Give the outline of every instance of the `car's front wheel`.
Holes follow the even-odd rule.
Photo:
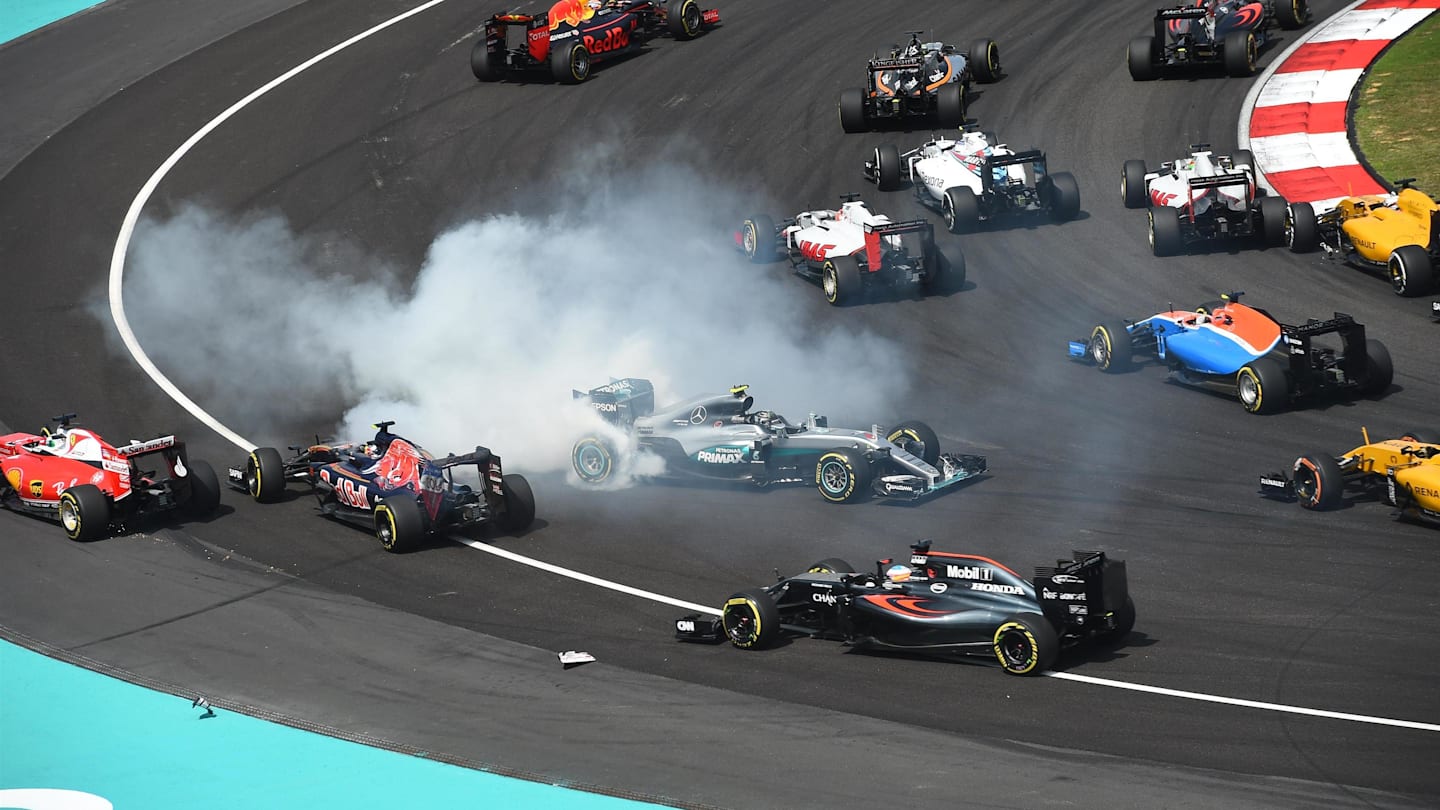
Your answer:
[[[1129,333],[1123,324],[1116,322],[1098,324],[1092,330],[1087,347],[1089,358],[1100,371],[1114,373],[1128,370],[1132,364],[1133,356],[1133,344]]]
[[[887,439],[914,455],[918,456],[928,464],[933,465],[938,462],[940,455],[940,446],[937,434],[932,428],[923,422],[913,420],[902,422],[891,429],[887,435]]]
[[[870,462],[860,450],[852,448],[837,448],[823,454],[817,461],[815,483],[822,497],[832,503],[851,503],[866,496],[866,489],[872,477]]]
[[[772,645],[779,637],[781,631],[779,610],[772,597],[763,589],[751,589],[736,593],[728,599],[722,609],[722,623],[728,638],[736,648],[751,650],[763,649]]]
[[[1298,458],[1293,465],[1293,486],[1298,502],[1303,508],[1313,510],[1325,510],[1332,509],[1339,505],[1343,496],[1344,474],[1335,458],[1325,453],[1312,453]]]
[[[247,491],[255,501],[263,503],[274,502],[280,498],[285,488],[285,465],[278,451],[269,447],[259,447],[252,451],[247,459],[244,482]]]

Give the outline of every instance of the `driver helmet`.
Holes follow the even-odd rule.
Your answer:
[[[905,47],[902,52],[902,56],[906,58],[911,58],[920,57],[923,52],[923,47],[917,38],[913,37]]]
[[[378,445],[374,442],[366,442],[360,446],[360,453],[365,456],[372,457],[376,457],[380,455]]]
[[[889,567],[886,571],[886,577],[888,581],[897,583],[906,581],[910,579],[913,572],[909,565],[902,564],[896,564]]]
[[[65,430],[62,428],[48,434],[45,445],[47,449],[53,452],[59,452],[67,449],[68,440],[68,436]]]

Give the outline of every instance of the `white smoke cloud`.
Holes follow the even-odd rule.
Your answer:
[[[908,388],[908,356],[896,343],[856,328],[854,310],[823,311],[810,320],[798,300],[821,300],[817,288],[791,276],[786,265],[751,266],[732,248],[730,212],[743,210],[736,195],[717,191],[717,182],[688,169],[670,166],[645,169],[621,183],[602,177],[572,188],[566,207],[535,218],[503,213],[460,224],[435,239],[409,290],[395,273],[326,238],[297,235],[275,215],[235,222],[193,205],[164,220],[148,220],[137,234],[127,277],[126,309],[145,348],[167,374],[201,402],[216,402],[241,434],[282,444],[294,442],[301,423],[334,422],[339,438],[364,438],[382,418],[437,453],[463,452],[480,443],[503,455],[508,469],[529,472],[569,469],[571,444],[599,418],[570,395],[622,376],[649,377],[657,387],[657,405],[747,382],[759,408],[781,411],[795,421],[810,409],[861,424],[892,419]]]

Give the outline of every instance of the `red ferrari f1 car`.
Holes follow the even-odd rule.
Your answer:
[[[36,434],[18,432],[0,436],[0,506],[60,522],[69,539],[83,541],[101,538],[113,529],[123,531],[135,518],[179,508],[191,516],[208,516],[219,507],[220,487],[213,468],[204,461],[188,458],[184,443],[169,435],[114,447],[93,431],[73,425],[74,413],[54,418],[59,427]]]

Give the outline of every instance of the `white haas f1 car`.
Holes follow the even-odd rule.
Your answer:
[[[936,137],[902,155],[891,143],[876,148],[863,173],[883,191],[899,189],[906,181],[912,182],[918,202],[940,213],[952,234],[976,230],[980,223],[1008,214],[1048,214],[1058,221],[1073,220],[1080,211],[1079,187],[1070,172],[1049,173],[1046,155],[1037,149],[1016,153],[989,133],[966,131],[956,139]]]
[[[855,301],[875,290],[938,292],[947,286],[957,288],[964,284],[965,266],[963,254],[956,250],[951,259],[935,245],[933,225],[923,220],[895,222],[885,215],[873,213],[855,194],[847,194],[838,210],[805,211],[777,226],[769,216],[757,215],[745,220],[735,239],[750,261],[763,264],[785,257],[798,275],[819,281],[827,302],[838,307]]]
[[[1262,237],[1268,246],[1286,245],[1285,223],[1288,207],[1283,197],[1258,195],[1253,157],[1248,150],[1240,150],[1230,157],[1214,155],[1207,143],[1191,145],[1191,154],[1186,158],[1162,164],[1160,171],[1148,171],[1144,160],[1128,160],[1122,165],[1121,197],[1128,208],[1150,207],[1149,239],[1155,256],[1175,255],[1196,242],[1235,237]]]

